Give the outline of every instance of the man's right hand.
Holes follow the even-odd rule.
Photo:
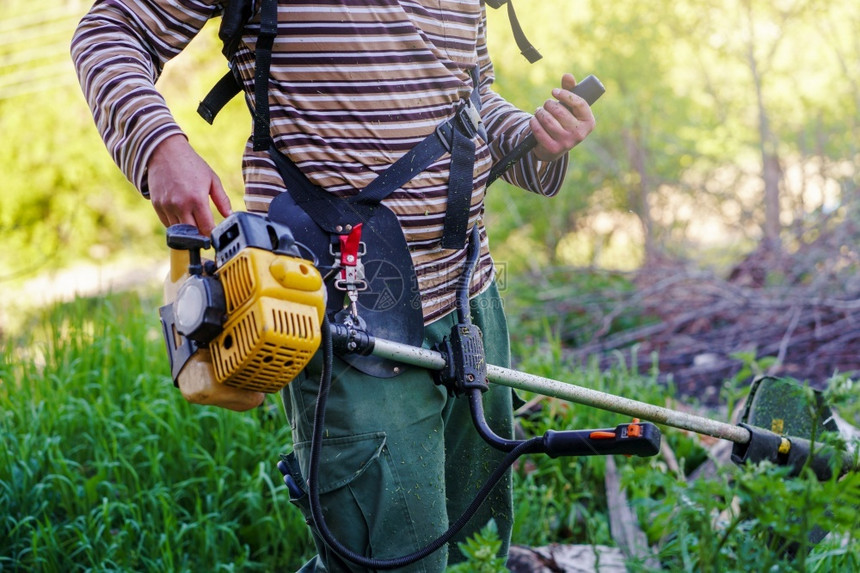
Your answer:
[[[191,224],[197,227],[200,233],[209,236],[216,225],[209,205],[209,198],[222,216],[227,217],[232,211],[230,201],[218,177],[205,161],[196,153],[184,136],[176,134],[167,138],[156,147],[148,163],[148,186],[151,201],[158,216],[165,227],[181,223]]]

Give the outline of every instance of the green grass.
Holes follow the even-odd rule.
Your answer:
[[[22,334],[4,340],[0,382],[0,570],[43,571],[111,570],[124,571],[294,571],[313,551],[303,518],[291,505],[275,465],[278,453],[289,450],[291,436],[278,402],[271,396],[263,407],[244,414],[187,404],[170,382],[154,302],[133,294],[61,304],[31,318]],[[860,526],[856,517],[860,501],[860,476],[820,483],[806,476],[789,480],[775,467],[725,468],[716,479],[687,484],[684,475],[673,475],[659,458],[616,458],[631,499],[653,547],[668,571],[794,570],[799,571],[857,570],[860,565]],[[550,543],[587,543],[613,545],[603,484],[606,461],[601,458],[558,458],[531,456],[521,459],[515,470],[515,543],[538,546]],[[540,347],[516,347],[522,370],[662,405],[673,390],[658,384],[655,377],[633,374],[621,364],[610,372],[564,366],[557,341]],[[551,429],[611,427],[626,420],[617,415],[548,398],[540,411],[520,420],[528,436]],[[687,473],[706,458],[698,439],[667,428],[663,436],[678,454]],[[790,543],[802,545],[812,525],[824,522],[834,531],[833,539],[802,551],[793,560],[784,556]],[[833,397],[857,412],[856,386],[842,378]],[[630,570],[643,570],[632,561]]]
[[[32,327],[30,335],[6,347],[0,377],[0,429],[4,445],[0,453],[0,568],[49,571],[73,571],[93,568],[133,571],[272,570],[274,565],[296,567],[311,546],[302,518],[288,506],[287,496],[276,469],[277,454],[289,446],[289,430],[272,398],[264,408],[243,414],[186,404],[170,381],[153,306],[134,297],[114,297],[104,300],[82,300],[56,308]]]

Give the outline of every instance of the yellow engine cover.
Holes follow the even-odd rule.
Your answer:
[[[216,381],[233,387],[270,393],[279,391],[291,381],[306,365],[320,345],[322,320],[325,312],[326,296],[322,278],[317,269],[306,260],[254,248],[245,248],[217,271],[225,292],[228,319],[221,334],[210,345]]]

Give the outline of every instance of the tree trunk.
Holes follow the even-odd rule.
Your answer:
[[[628,204],[639,219],[642,226],[644,243],[645,262],[653,260],[656,254],[656,246],[654,236],[653,221],[651,217],[649,205],[650,179],[647,171],[645,153],[640,142],[640,138],[637,134],[639,130],[634,126],[632,130],[624,129],[622,134],[627,148],[628,160],[633,170],[638,176],[638,184],[631,183],[628,189]]]
[[[779,250],[781,246],[780,233],[781,229],[780,212],[780,188],[782,177],[778,151],[778,142],[771,131],[769,118],[763,95],[763,75],[759,67],[755,52],[756,42],[754,27],[754,21],[751,3],[746,3],[748,21],[747,52],[747,59],[755,89],[759,129],[759,145],[762,162],[762,177],[764,185],[764,199],[765,219],[763,231],[763,239],[766,247],[770,249]]]

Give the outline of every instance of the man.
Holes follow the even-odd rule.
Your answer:
[[[448,215],[480,230],[480,260],[469,289],[473,320],[483,331],[488,363],[506,365],[509,361],[507,333],[482,220],[485,185],[490,166],[532,132],[538,141],[534,151],[504,176],[509,182],[549,197],[559,191],[567,165],[567,153],[594,129],[594,118],[586,102],[571,92],[576,80],[568,74],[534,115],[522,112],[491,91],[493,72],[486,46],[484,4],[479,0],[334,0],[282,1],[277,4],[277,29],[268,74],[261,85],[257,75],[262,1],[253,2],[253,13],[232,60],[255,116],[269,119],[250,139],[244,155],[245,205],[249,211],[266,212],[272,200],[290,187],[278,169],[277,157],[286,157],[313,186],[341,199],[355,194],[466,107],[480,108],[481,129],[467,133],[470,176],[463,213],[454,213],[452,165],[459,153],[443,154],[381,201],[395,214],[407,243],[418,284],[426,347],[441,341],[454,323],[455,291],[465,258],[464,239],[448,228]],[[502,455],[486,446],[471,426],[467,401],[453,399],[421,369],[408,370],[394,378],[375,378],[337,360],[330,394],[318,484],[328,525],[339,540],[359,554],[387,560],[422,548],[458,518]],[[180,52],[209,19],[219,15],[225,0],[98,0],[79,25],[71,51],[96,123],[117,165],[152,204],[163,224],[191,223],[207,235],[215,225],[209,202],[225,217],[232,208],[217,176],[189,145],[154,86],[164,64]],[[282,394],[301,474],[307,475],[309,445],[320,365],[314,361]],[[455,542],[495,519],[507,551],[512,519],[510,474]],[[484,397],[485,416],[498,434],[509,437],[512,427],[511,391],[494,387]],[[310,520],[319,553],[302,570],[365,570],[330,550]],[[445,547],[407,569],[440,572],[449,561]],[[308,496],[299,494],[293,501],[309,516]],[[450,561],[462,560],[454,544]]]

